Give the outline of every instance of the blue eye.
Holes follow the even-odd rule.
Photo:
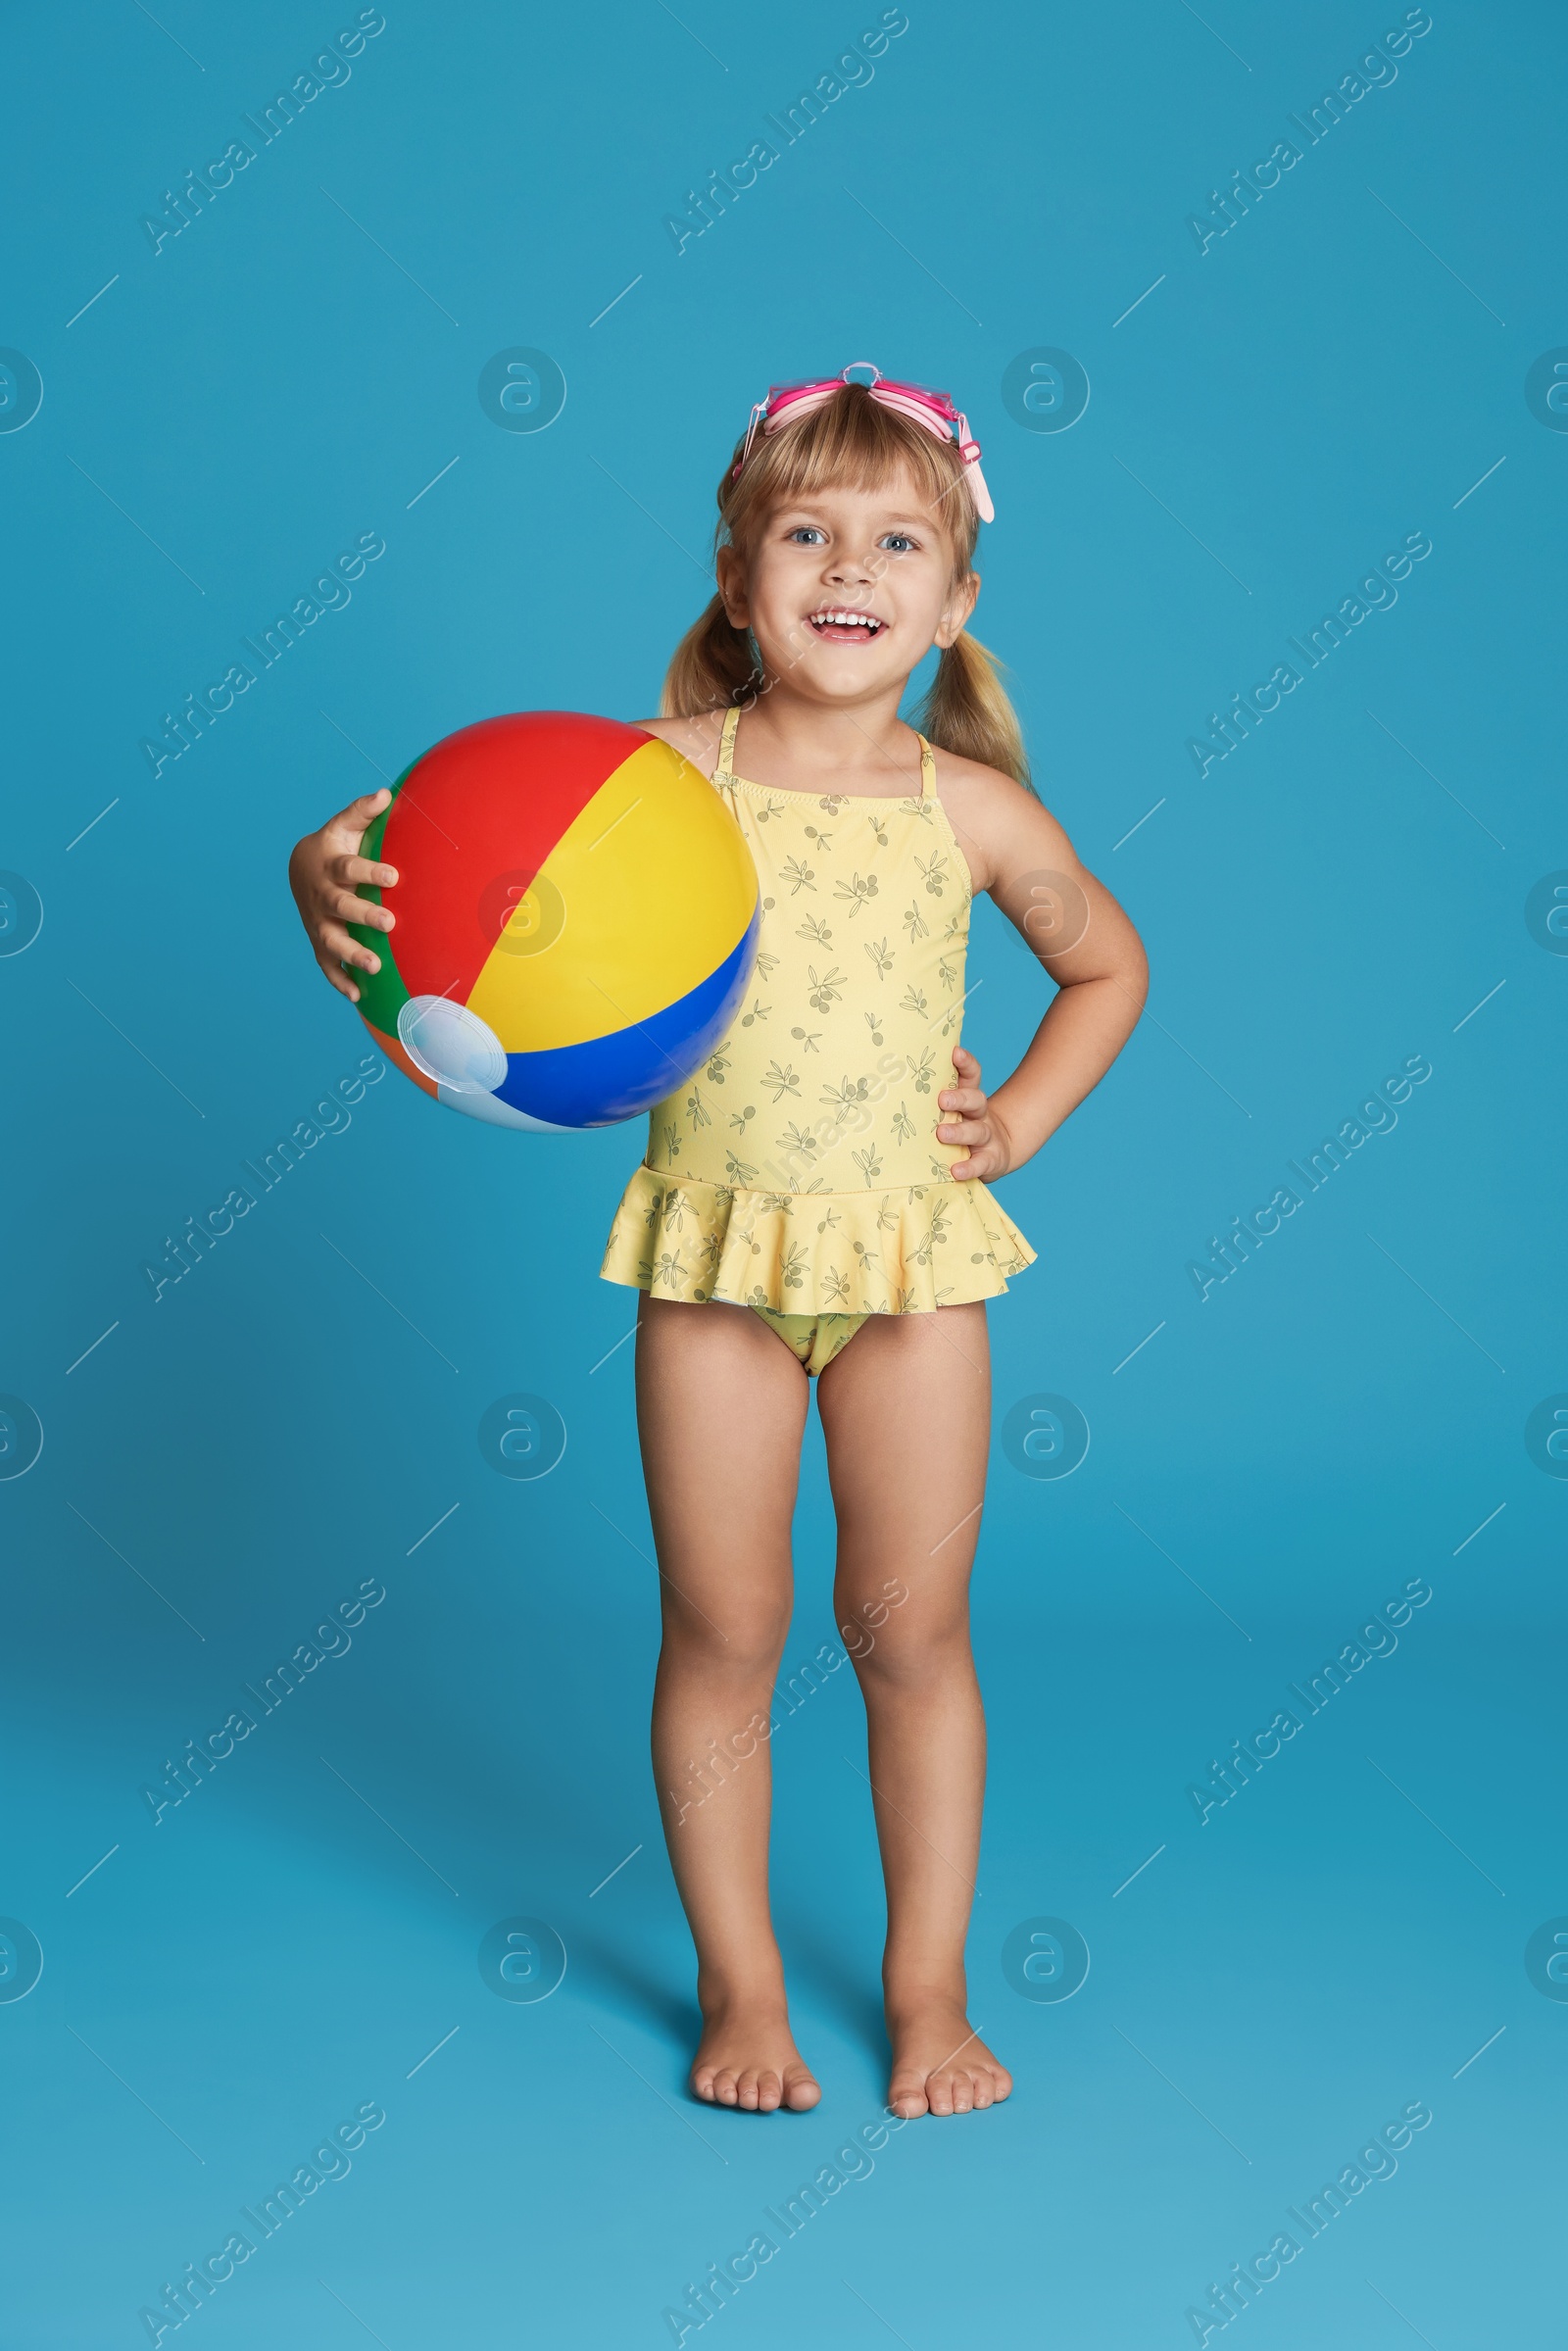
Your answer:
[[[915,542],[908,535],[901,532],[888,532],[879,543],[884,547],[890,547],[896,552],[908,552],[913,550]]]
[[[803,544],[825,540],[825,534],[815,526],[796,526],[787,533],[787,537],[793,542]]]

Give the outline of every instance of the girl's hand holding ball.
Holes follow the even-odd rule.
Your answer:
[[[333,987],[358,1004],[360,988],[342,967],[345,963],[371,973],[379,970],[379,957],[352,937],[346,926],[350,920],[361,926],[390,932],[396,919],[391,911],[357,897],[355,886],[362,883],[389,887],[399,880],[396,868],[359,856],[360,841],[371,821],[387,805],[391,795],[384,788],[359,799],[329,819],[319,832],[301,839],[290,857],[289,884],[320,968]]]

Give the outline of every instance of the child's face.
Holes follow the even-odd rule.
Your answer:
[[[951,645],[974,606],[979,576],[954,584],[952,545],[909,477],[899,477],[880,490],[833,488],[776,510],[767,517],[749,567],[731,548],[718,554],[718,581],[732,624],[754,630],[769,675],[810,699],[847,705],[900,687],[933,644]]]

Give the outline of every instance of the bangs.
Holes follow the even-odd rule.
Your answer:
[[[774,509],[837,486],[877,493],[906,477],[911,482],[919,510],[952,543],[956,561],[966,569],[975,549],[976,519],[962,483],[962,462],[953,441],[941,441],[918,425],[872,400],[866,386],[851,382],[822,406],[769,434],[759,432],[739,479],[726,481],[720,496],[721,530],[745,554],[744,544]]]

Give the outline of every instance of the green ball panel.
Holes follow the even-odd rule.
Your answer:
[[[347,927],[355,940],[370,948],[380,958],[380,970],[373,974],[361,968],[354,969],[352,975],[360,991],[358,1009],[365,1018],[384,1033],[396,1036],[399,1011],[410,994],[399,972],[387,935],[351,922]]]
[[[356,970],[353,975],[360,990],[359,1010],[366,1019],[386,1035],[397,1036],[397,1015],[410,993],[400,974],[388,935],[351,922],[346,927],[357,942],[370,948],[380,957],[381,969],[376,974]],[[388,807],[375,816],[361,838],[359,855],[369,860],[378,860],[386,824],[403,786],[418,761],[415,760],[393,783]],[[380,885],[357,884],[356,895],[378,906],[383,903]]]

